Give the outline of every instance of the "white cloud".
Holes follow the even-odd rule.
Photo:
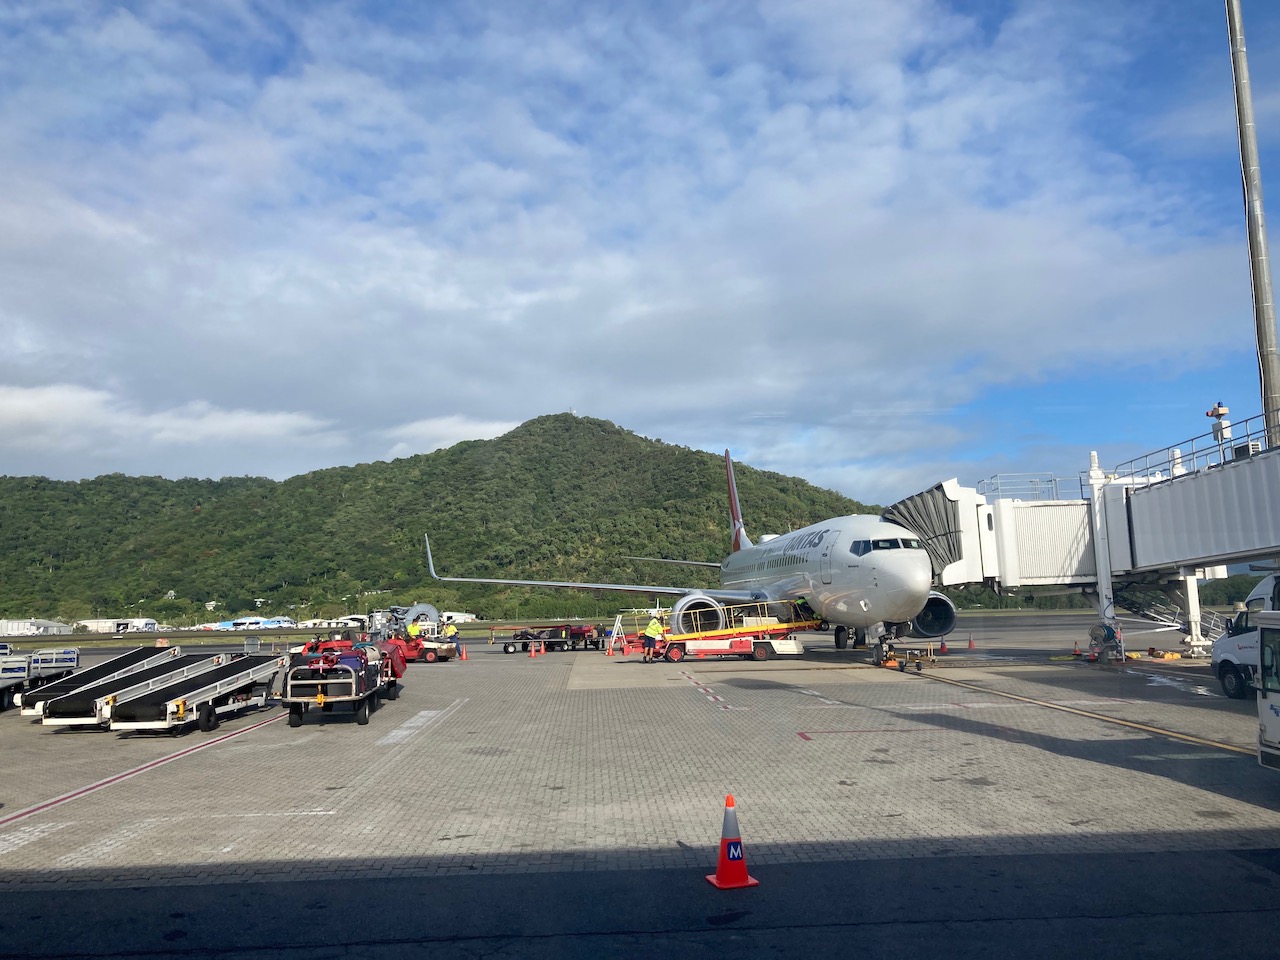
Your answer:
[[[62,451],[94,460],[110,456],[124,444],[134,453],[142,451],[150,453],[224,445],[230,457],[239,452],[252,457],[268,446],[309,444],[336,447],[342,442],[332,425],[307,413],[218,408],[203,401],[145,411],[109,392],[66,383],[27,388],[0,386],[0,446],[20,457],[35,451]],[[241,445],[240,452],[230,445]]]
[[[257,472],[268,444],[278,473],[399,455],[497,433],[546,410],[573,408],[670,441],[758,452],[758,465],[835,484],[863,501],[893,499],[893,484],[966,457],[965,445],[983,426],[948,416],[994,389],[1065,380],[1153,361],[1174,364],[1223,344],[1223,332],[1249,311],[1236,183],[1168,176],[1134,155],[1178,134],[1228,162],[1234,142],[1211,148],[1222,97],[1171,103],[1140,75],[1175,28],[1101,2],[952,5],[936,0],[557,10],[523,5],[427,5],[364,15],[344,6],[294,8],[269,18],[237,3],[121,8],[11,4],[0,19],[0,158],[11,186],[0,199],[0,340],[6,445],[47,452],[15,461],[30,472]],[[1166,69],[1211,78],[1225,53],[1218,13],[1197,13]],[[36,415],[30,391],[45,388],[59,415]],[[449,370],[449,389],[423,389],[424,371]],[[1112,115],[1122,104],[1142,120],[1122,131]],[[928,435],[928,451],[885,437]],[[1258,87],[1262,117],[1278,95]]]
[[[454,415],[420,420],[379,431],[381,435],[393,443],[387,453],[388,458],[398,458],[445,448],[466,440],[485,440],[495,438],[516,428],[521,421],[495,422],[478,421],[461,416]]]

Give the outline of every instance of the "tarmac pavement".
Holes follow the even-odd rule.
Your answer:
[[[1108,667],[1060,658],[1087,635],[1089,617],[964,617],[945,654],[916,674],[870,667],[864,651],[834,651],[829,634],[808,634],[804,659],[653,663],[583,651],[530,658],[472,642],[469,661],[411,665],[402,694],[358,727],[351,713],[309,713],[302,728],[289,729],[279,708],[260,711],[176,738],[46,729],[7,711],[0,721],[0,957],[467,957],[800,956],[1273,957],[1280,953],[1280,779],[1254,759],[1255,706],[1223,698],[1204,664],[1177,660]],[[723,891],[711,887],[726,793],[734,794],[754,889]]]

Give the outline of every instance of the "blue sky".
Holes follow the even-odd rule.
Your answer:
[[[888,503],[954,475],[970,486],[999,472],[1079,473],[1093,449],[1111,464],[1207,431],[1204,411],[1221,399],[1239,420],[1260,409],[1228,44],[1221,0],[836,0],[693,3],[11,3],[0,6],[0,433],[0,473],[76,479],[112,472],[168,476],[291,475],[315,469],[408,455],[499,434],[536,415],[573,410],[658,439],[733,456],[873,502]],[[1243,0],[1265,186],[1280,182],[1280,6]]]

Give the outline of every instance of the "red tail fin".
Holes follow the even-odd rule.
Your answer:
[[[725,450],[725,461],[730,504],[731,530],[731,552],[736,552],[743,548],[753,545],[745,531],[729,450]]]

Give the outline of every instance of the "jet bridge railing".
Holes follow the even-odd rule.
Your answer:
[[[1236,423],[1222,421],[1209,432],[1119,464],[1110,475],[1114,479],[1131,480],[1134,486],[1146,486],[1175,479],[1252,457],[1266,449],[1266,430],[1264,416],[1260,414]]]
[[[979,482],[976,487],[978,494],[994,500],[1011,499],[1040,501],[1045,500],[1084,499],[1086,486],[1080,478],[1068,479],[1045,473],[1001,473]]]

